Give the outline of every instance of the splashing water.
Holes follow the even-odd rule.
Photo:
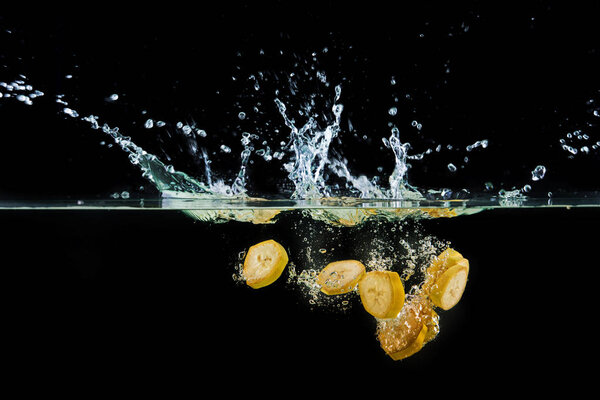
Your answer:
[[[359,193],[359,198],[374,199],[401,199],[408,193],[415,195],[416,191],[405,191],[408,186],[405,178],[407,167],[406,163],[408,146],[400,141],[398,128],[394,128],[389,139],[383,138],[384,145],[393,151],[395,159],[395,167],[389,178],[389,188],[380,188],[374,180],[370,180],[364,175],[357,176],[352,175],[346,163],[340,160],[338,154],[330,154],[330,144],[341,132],[340,123],[344,106],[340,103],[342,88],[337,84],[330,110],[333,115],[324,128],[320,128],[317,119],[319,113],[307,103],[300,114],[308,116],[306,121],[299,129],[295,120],[288,115],[288,108],[280,98],[275,98],[274,102],[285,124],[290,129],[287,148],[290,158],[283,166],[294,186],[290,199],[305,200],[327,198],[333,196],[333,191],[326,179],[327,172],[331,172],[336,176],[343,178]],[[214,180],[207,149],[202,148],[200,153],[205,165],[205,182],[179,171],[161,161],[156,155],[148,153],[120,131],[119,127],[112,127],[105,123],[101,125],[98,116],[91,115],[83,117],[65,101],[64,95],[60,95],[58,101],[65,106],[62,112],[67,116],[89,122],[91,129],[100,130],[110,136],[119,147],[126,152],[131,163],[141,169],[143,177],[152,182],[164,196],[189,197],[207,199],[230,198],[247,199],[247,169],[252,154],[265,155],[265,151],[261,149],[255,151],[251,141],[259,136],[244,132],[240,141],[244,148],[240,155],[239,171],[230,186],[222,180]],[[154,121],[148,118],[143,125],[147,129],[154,128]],[[223,153],[228,154],[232,152],[229,146],[222,144],[220,148]],[[188,130],[197,130],[202,138],[207,136],[206,131],[191,127]]]
[[[393,156],[393,168],[387,177],[355,174],[351,165],[332,145],[336,139],[340,144],[346,133],[343,126],[345,107],[342,103],[342,84],[331,85],[325,72],[313,67],[309,69],[315,71],[316,81],[322,83],[324,88],[294,109],[291,100],[302,97],[299,81],[301,74],[287,74],[292,99],[283,99],[275,89],[275,96],[269,100],[288,131],[287,140],[281,142],[281,151],[272,152],[266,140],[258,135],[244,130],[240,140],[243,149],[238,153],[231,143],[219,143],[219,157],[237,158],[237,170],[226,179],[211,167],[210,150],[198,141],[210,139],[211,133],[192,124],[177,123],[177,132],[194,139],[191,153],[204,165],[202,177],[177,170],[158,156],[147,152],[117,126],[99,122],[101,117],[91,114],[82,117],[83,112],[67,102],[64,94],[57,95],[56,100],[62,107],[62,112],[65,116],[87,122],[91,128],[107,134],[127,155],[130,162],[141,170],[142,176],[150,181],[165,198],[174,197],[214,200],[225,199],[233,200],[256,199],[255,194],[249,192],[249,170],[253,164],[253,155],[272,163],[281,163],[280,171],[284,171],[292,189],[287,200],[319,200],[344,197],[377,200],[417,200],[432,199],[451,200],[458,192],[446,188],[438,189],[413,186],[408,180],[409,162],[422,160],[427,156],[441,154],[442,150],[455,151],[459,146],[437,144],[435,151],[430,148],[419,154],[409,154],[412,148],[411,143],[401,140],[401,130],[394,124],[389,124],[391,132],[388,137],[382,137],[383,149],[382,157]],[[502,206],[522,205],[532,190],[532,185],[542,183],[547,173],[547,167],[539,165],[530,171],[527,183],[511,189],[498,188],[495,199]],[[24,74],[10,82],[0,82],[2,100],[13,99],[31,106],[33,101],[44,94],[27,83]],[[560,140],[561,148],[569,153],[571,158],[579,153],[586,155],[596,150],[598,146],[579,146],[579,150],[568,142],[592,140],[590,135],[577,130]],[[463,147],[468,154],[463,165],[456,162],[444,163],[445,170],[455,177],[470,162],[469,158],[488,148],[489,140],[481,139]],[[256,72],[249,80],[254,98],[262,93],[265,74]],[[142,126],[147,130],[164,127],[166,122],[145,117]],[[236,111],[233,118],[244,123],[253,123],[251,112]],[[314,99],[317,95],[324,99],[332,86],[333,92],[323,107],[315,105]],[[356,216],[342,215],[336,220],[345,222],[362,220],[364,212]],[[401,110],[396,106],[382,110],[390,117],[397,118]],[[106,96],[105,101],[112,104],[118,103],[123,96],[113,94]],[[339,177],[347,183],[345,191],[331,181]],[[410,126],[421,132],[422,124],[411,118]],[[256,126],[254,130],[262,135],[270,128]],[[494,191],[494,184],[485,182],[486,192]],[[315,216],[320,219],[324,212],[312,210]],[[348,130],[356,132],[348,118]],[[397,81],[392,78],[392,85],[397,86]],[[384,172],[383,167],[378,167],[378,172]],[[262,99],[256,103],[262,106]],[[362,138],[376,136],[372,134]]]
[[[323,130],[319,129],[315,119],[312,115],[305,124],[299,129],[295,126],[295,122],[286,115],[286,107],[281,100],[275,99],[278,109],[290,131],[290,141],[293,147],[294,161],[283,166],[289,173],[288,177],[294,183],[295,189],[292,198],[306,199],[323,197],[329,195],[323,176],[324,169],[328,161],[328,155],[330,144],[340,131],[340,118],[344,106],[338,103],[341,93],[341,88],[338,84],[335,88],[336,95],[332,111],[334,115],[334,121]],[[310,108],[305,111],[310,112]]]

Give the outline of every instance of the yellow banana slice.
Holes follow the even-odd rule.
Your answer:
[[[460,300],[464,292],[468,278],[469,268],[468,260],[464,259],[446,270],[436,281],[429,296],[433,303],[444,310],[448,310],[455,306]]]
[[[404,359],[413,355],[422,349],[424,342],[428,329],[426,325],[422,325],[421,329],[419,333],[415,339],[405,348],[394,353],[390,353],[390,357],[395,361],[399,360]]]
[[[425,344],[434,338],[439,330],[438,319],[429,302],[425,297],[420,297],[409,300],[396,319],[380,321],[378,327],[377,336],[381,346],[388,355],[394,360],[401,360],[413,355],[422,349]]]
[[[321,271],[317,277],[317,282],[320,286],[322,292],[328,295],[334,295],[347,293],[354,289],[365,273],[365,267],[360,261],[354,260],[343,260],[330,263]]]
[[[254,245],[250,247],[245,259],[242,273],[247,285],[255,289],[261,288],[271,284],[279,278],[288,262],[288,256],[286,250],[277,242],[273,240],[267,240]]]
[[[358,284],[361,301],[366,311],[375,317],[380,319],[395,318],[404,306],[405,293],[402,282],[398,273],[391,271],[370,271],[364,275]]]
[[[423,287],[424,291],[429,297],[434,305],[444,310],[448,310],[455,306],[460,300],[465,290],[469,272],[469,261],[456,251],[449,248],[443,252],[435,259],[427,270],[427,277]]]

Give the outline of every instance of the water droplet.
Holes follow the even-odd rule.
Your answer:
[[[232,149],[227,146],[223,144],[223,145],[220,146],[221,151],[223,151],[225,153],[230,153]]]
[[[32,104],[31,100],[28,96],[21,94],[20,94],[16,96],[16,98],[17,100],[26,104],[30,105]]]
[[[129,192],[125,191],[123,191],[122,193],[121,191],[120,197],[124,199],[128,199],[130,196]]]
[[[389,109],[388,112],[389,115],[394,116],[397,114],[397,108],[395,107],[393,107]]]
[[[246,116],[245,112],[240,112],[238,114],[238,118],[241,120],[243,120],[247,117]]]
[[[65,107],[63,110],[64,113],[70,116],[75,118],[79,116],[79,114],[75,110]]]
[[[111,94],[107,99],[107,100],[112,101],[114,101],[118,100],[119,97],[118,94]]]
[[[154,125],[154,121],[151,119],[147,119],[144,125],[144,127],[147,129],[151,129]]]
[[[539,165],[535,167],[535,169],[531,172],[532,174],[532,180],[534,181],[538,181],[544,178],[546,171],[546,170],[545,166],[541,165]]]
[[[456,172],[457,168],[454,164],[450,163],[447,166],[448,170],[451,172]]]

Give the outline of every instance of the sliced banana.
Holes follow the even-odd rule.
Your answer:
[[[320,286],[322,292],[328,295],[334,295],[347,293],[354,289],[365,273],[365,267],[360,261],[354,260],[343,260],[330,263],[321,271],[317,277],[317,282]]]
[[[449,248],[443,252],[435,259],[427,270],[427,277],[423,287],[424,291],[429,297],[434,305],[444,310],[448,310],[455,306],[460,300],[464,292],[468,278],[469,270],[469,261],[456,251]]]
[[[433,303],[444,310],[448,310],[455,306],[460,300],[464,292],[468,278],[469,268],[468,260],[464,259],[446,270],[436,281],[429,296]]]
[[[396,319],[379,321],[377,332],[377,336],[381,346],[388,355],[394,360],[401,360],[413,355],[422,349],[423,345],[434,338],[439,330],[438,319],[429,302],[426,298],[422,297],[410,299],[404,307]]]
[[[380,319],[395,318],[403,307],[405,298],[405,292],[402,282],[398,273],[391,271],[370,271],[364,275],[358,284],[361,301],[366,311],[375,317]]]
[[[266,240],[250,247],[245,258],[243,269],[242,273],[247,285],[255,289],[261,288],[271,284],[279,278],[288,262],[288,255],[284,247],[274,240]]]

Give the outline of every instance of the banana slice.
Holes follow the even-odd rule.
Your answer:
[[[405,293],[402,282],[398,273],[391,271],[370,271],[364,275],[358,284],[361,301],[366,311],[375,317],[380,319],[395,318],[404,306]]]
[[[444,310],[448,310],[455,306],[460,300],[464,292],[468,278],[469,268],[469,261],[456,251],[452,249],[447,249],[434,260],[432,264],[427,270],[427,278],[423,287],[424,291],[429,297],[434,305]]]
[[[390,353],[390,357],[395,361],[399,360],[404,359],[413,355],[422,349],[428,330],[427,325],[422,325],[421,329],[416,337],[407,347],[402,350],[392,353]]]
[[[330,263],[321,271],[317,277],[317,282],[321,287],[321,291],[328,295],[334,295],[347,293],[354,289],[365,273],[365,266],[360,262],[356,260],[343,260]]]
[[[411,356],[421,350],[424,344],[434,339],[439,330],[438,319],[429,302],[425,297],[420,297],[409,300],[396,319],[380,321],[378,325],[377,336],[381,346],[388,355],[394,360],[401,360]]]
[[[242,274],[246,281],[247,285],[255,289],[261,288],[271,284],[279,278],[288,262],[288,256],[286,250],[277,242],[273,240],[267,240],[254,245],[250,247],[245,259]]]
[[[448,269],[438,278],[429,295],[432,302],[437,306],[444,310],[448,310],[455,306],[460,300],[464,292],[468,278],[469,268],[468,260],[464,259]]]

